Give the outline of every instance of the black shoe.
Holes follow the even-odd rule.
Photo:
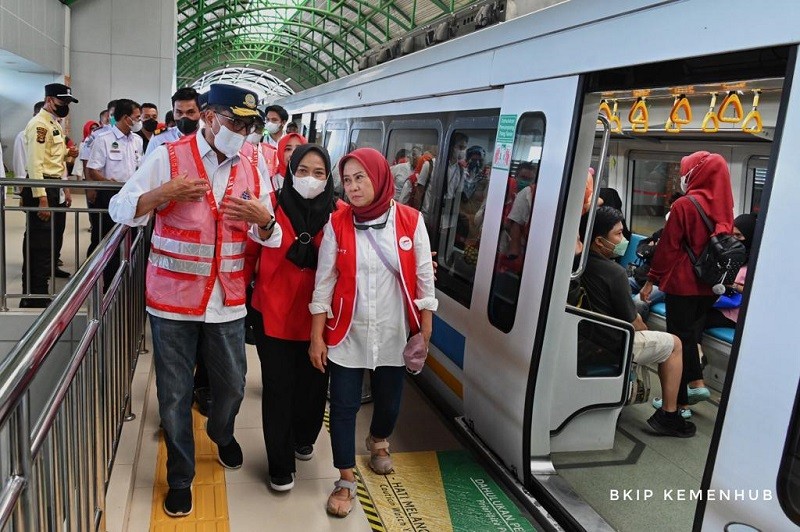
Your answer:
[[[55,277],[60,278],[70,278],[71,274],[59,268],[58,267],[55,271]]]
[[[272,490],[282,492],[291,490],[294,486],[294,478],[292,474],[287,475],[270,475],[269,480],[269,486]]]
[[[187,515],[191,513],[193,508],[192,499],[191,487],[186,488],[176,489],[170,488],[163,504],[163,507],[166,514],[172,517],[179,517]]]
[[[218,460],[226,469],[237,469],[241,467],[243,462],[243,457],[241,448],[235,438],[233,438],[230,443],[224,446],[218,446]]]
[[[313,445],[296,445],[295,448],[295,457],[300,460],[305,461],[312,460],[314,450]]]
[[[668,413],[659,408],[647,421],[648,425],[657,433],[661,435],[675,437],[686,438],[694,436],[696,432],[696,426],[691,422],[687,421],[677,412]]]
[[[246,327],[245,330],[245,343],[251,345],[256,345],[255,335],[254,331],[252,327]]]
[[[211,407],[212,401],[212,397],[211,392],[209,387],[199,387],[194,390],[194,399],[197,404],[199,413],[205,417],[208,417]]]
[[[58,259],[57,262],[57,266],[59,266],[59,267],[64,265],[64,262],[60,259]]]
[[[51,299],[47,298],[25,298],[20,301],[19,308],[47,308],[52,301]]]

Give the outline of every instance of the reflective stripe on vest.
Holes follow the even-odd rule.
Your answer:
[[[155,234],[153,234],[151,240],[153,248],[162,251],[175,254],[208,258],[214,257],[214,245],[193,243],[176,240]]]
[[[246,248],[246,241],[239,242],[229,242],[221,244],[221,256],[235,256],[240,255],[244,253]],[[212,254],[213,257],[213,251]]]
[[[154,265],[160,268],[175,272],[191,274],[203,276],[210,276],[212,264],[209,262],[201,262],[174,258],[151,251],[149,257],[149,261]]]
[[[222,259],[220,263],[219,272],[235,272],[243,270],[245,262],[244,258],[239,259]]]

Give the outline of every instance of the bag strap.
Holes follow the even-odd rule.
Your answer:
[[[368,228],[363,230],[371,246],[376,253],[378,257],[384,265],[395,277],[400,285],[401,291],[412,309],[414,308],[414,304],[404,287],[400,273],[391,263],[381,249],[371,232],[371,229]],[[420,329],[421,328],[421,324],[417,314],[413,312],[415,321]]]
[[[715,226],[711,221],[697,200],[691,195],[687,194],[687,198],[692,202],[700,214],[709,232],[713,234]]]

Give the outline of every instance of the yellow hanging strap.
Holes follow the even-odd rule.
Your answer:
[[[742,130],[745,132],[755,134],[762,132],[763,128],[762,119],[758,107],[761,90],[754,90],[754,96],[752,109],[744,119],[742,126]],[[749,126],[750,122],[754,122],[755,123]]]
[[[716,92],[711,93],[711,100],[709,108],[702,122],[702,131],[708,133],[716,133],[719,129],[719,121],[715,108],[717,96]]]
[[[665,124],[665,131],[669,133],[679,133],[681,129],[681,123],[674,120],[674,111],[678,105],[679,99],[680,101],[680,96],[676,96],[672,109],[669,115]]]
[[[636,100],[629,113],[628,119],[632,127],[632,131],[639,133],[644,133],[648,131],[649,116],[645,97],[641,97]]]
[[[614,105],[613,112],[610,107],[607,100],[602,100],[599,108],[599,112],[604,114],[608,121],[611,126],[611,131],[615,133],[621,133],[621,123],[619,117],[617,113],[617,102],[618,101],[614,100]]]
[[[682,94],[677,96],[670,113],[670,120],[674,123],[680,125],[685,125],[691,123],[692,119],[692,111],[690,103],[688,99],[685,95]],[[683,116],[680,116],[682,112]]]
[[[723,101],[717,114],[717,117],[720,122],[731,123],[739,123],[743,117],[743,109],[738,95],[736,91],[730,91]],[[734,116],[726,116],[729,106],[732,106],[734,110]]]

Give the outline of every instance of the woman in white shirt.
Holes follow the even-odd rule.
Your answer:
[[[393,431],[398,416],[405,370],[403,351],[410,333],[421,332],[427,345],[432,331],[432,314],[437,308],[429,238],[419,211],[393,202],[395,189],[388,161],[373,148],[360,148],[342,158],[339,164],[340,175],[350,204],[335,211],[325,228],[320,250],[313,297],[309,307],[313,316],[309,354],[313,365],[320,371],[328,370],[330,377],[330,428],[335,467],[340,470],[340,478],[328,500],[327,512],[343,518],[351,511],[356,488],[353,470],[355,463],[355,423],[360,404],[363,369],[373,370],[372,385],[374,407],[367,447],[371,454],[370,467],[381,475],[393,470],[387,439]]]

